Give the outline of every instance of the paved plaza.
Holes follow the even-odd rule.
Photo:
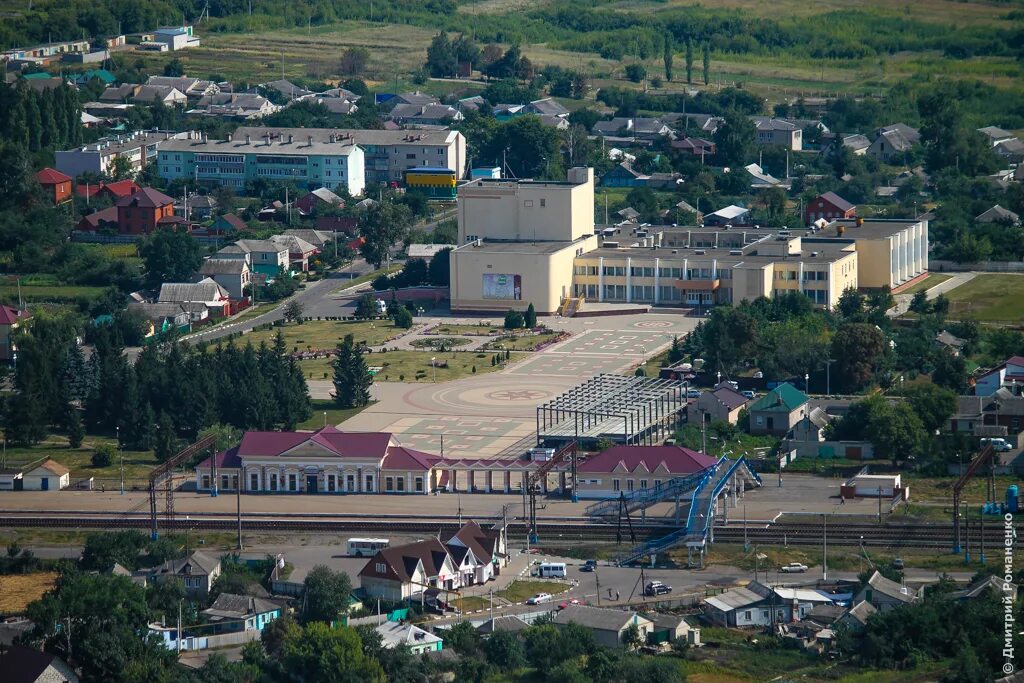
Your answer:
[[[674,337],[691,331],[699,320],[674,311],[593,318],[551,318],[544,321],[553,328],[573,333],[569,339],[537,352],[499,372],[440,384],[377,383],[373,388],[375,404],[340,425],[340,429],[356,431],[390,431],[405,445],[440,454],[443,434],[444,454],[466,458],[495,456],[536,432],[536,407],[599,373],[627,373],[645,359],[667,348]],[[312,381],[309,388],[315,397],[326,397],[333,388],[328,381]],[[482,318],[453,317],[435,319],[446,324],[477,324]]]

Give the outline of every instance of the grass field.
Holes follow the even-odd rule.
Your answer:
[[[457,324],[444,324],[437,327],[434,331],[440,334],[449,335],[465,335],[469,336],[482,335],[502,335],[506,333],[502,325],[498,324],[490,324],[490,321],[484,321],[479,325]]]
[[[949,279],[953,276],[941,273],[931,273],[923,280],[915,284],[911,287],[899,293],[912,295],[920,291],[925,291],[942,283]]]
[[[29,603],[39,599],[54,586],[57,578],[57,572],[36,572],[38,573],[0,576],[0,615],[15,615],[24,613]]]
[[[495,593],[495,595],[513,603],[521,602],[538,593],[544,592],[557,596],[557,594],[570,588],[570,584],[562,582],[552,581],[543,581],[515,580],[508,587]]]
[[[491,352],[460,352],[454,351],[442,353],[431,351],[413,351],[402,350],[372,353],[366,356],[366,363],[372,367],[382,367],[375,379],[379,381],[431,382],[435,380],[440,383],[474,375],[492,372],[503,368],[490,365]],[[299,364],[308,379],[329,379],[331,375],[330,359],[301,360]],[[431,358],[436,358],[438,362],[444,361],[448,362],[448,367],[431,368]],[[525,357],[525,353],[513,353],[509,362],[514,362]]]
[[[975,319],[984,322],[1001,322],[1019,324],[1024,320],[1024,274],[982,274],[945,294],[950,301],[950,318],[962,317]]]
[[[104,445],[116,448],[116,439],[108,437],[87,436],[79,449],[71,449],[63,436],[52,435],[32,448],[8,447],[6,453],[7,466],[23,466],[49,457],[70,469],[72,481],[93,476],[98,479],[118,479],[120,475],[120,460],[116,451],[110,467],[96,468],[92,466],[91,459],[99,446]],[[125,451],[123,451],[125,480],[138,480],[145,479],[153,468],[158,464],[152,451]]]
[[[313,414],[310,419],[298,424],[297,428],[301,430],[314,430],[323,427],[325,423],[329,425],[337,425],[352,417],[371,405],[355,408],[345,409],[336,407],[333,401],[324,399],[312,399]]]
[[[352,334],[356,343],[365,343],[371,346],[378,346],[406,331],[395,326],[390,320],[352,322],[344,321],[308,321],[301,324],[292,323],[279,327],[254,331],[244,336],[241,343],[251,342],[255,347],[262,343],[272,344],[279,330],[283,334],[287,351],[291,352],[317,349],[326,350],[334,349],[344,338],[347,334]]]
[[[496,338],[488,343],[488,348],[503,349],[508,349],[514,351],[532,351],[541,345],[550,342],[559,335],[555,332],[543,332],[538,334],[532,334],[520,335],[514,334]]]
[[[75,302],[81,299],[91,300],[99,297],[104,291],[103,287],[71,285],[45,285],[39,286],[27,285],[23,283],[20,289],[20,296],[26,303],[64,303]],[[19,297],[19,289],[17,285],[2,284],[0,288],[0,301],[9,302],[17,302]]]

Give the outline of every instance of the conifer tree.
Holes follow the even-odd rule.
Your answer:
[[[348,334],[338,346],[337,356],[333,362],[335,391],[332,397],[341,408],[349,408],[361,406],[368,404],[370,399],[369,389],[373,381],[361,350],[355,346],[353,335]]]

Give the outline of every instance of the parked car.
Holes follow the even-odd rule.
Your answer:
[[[647,596],[655,596],[672,593],[672,587],[666,585],[659,581],[653,581],[648,583],[643,593]]]
[[[590,559],[585,562],[580,568],[580,572],[594,572],[597,567],[597,560]]]
[[[1005,438],[998,437],[994,438],[981,438],[981,445],[991,444],[991,445],[996,452],[1005,452],[1012,451],[1014,446],[1004,439]]]
[[[752,400],[756,397],[756,393],[754,391],[750,390],[745,390],[739,393],[743,396],[748,399]]]
[[[779,571],[783,573],[803,573],[808,570],[808,566],[797,562],[793,562],[785,565],[781,567]]]
[[[699,398],[701,395],[701,391],[697,389],[687,389],[687,398]]]
[[[891,563],[893,568],[899,570],[904,570],[905,566],[904,561],[900,558],[894,558]]]
[[[558,605],[558,609],[561,610],[567,609],[566,608],[571,605],[577,605],[581,604],[579,599],[574,598],[564,602],[563,602]]]
[[[552,597],[551,593],[539,593],[527,599],[526,604],[531,605],[537,605],[551,601]]]

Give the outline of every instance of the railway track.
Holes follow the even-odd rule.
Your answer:
[[[457,515],[428,519],[396,515],[383,518],[379,515],[317,515],[301,514],[268,516],[242,515],[242,530],[247,534],[292,532],[432,535],[454,533],[460,525]],[[953,526],[944,524],[885,525],[831,522],[827,531],[828,544],[836,546],[857,546],[947,549],[953,544]],[[146,513],[108,513],[86,512],[41,515],[10,511],[0,515],[0,527],[22,527],[68,529],[149,529],[150,521]],[[714,540],[718,542],[766,545],[820,545],[823,541],[823,530],[820,524],[789,523],[769,524],[748,524],[746,529],[736,523],[714,527]],[[614,542],[620,537],[625,544],[631,542],[628,529],[617,530],[616,525],[585,523],[578,517],[540,522],[538,530],[542,543],[577,542]],[[159,530],[178,530],[233,531],[237,529],[236,516],[230,513],[204,513],[200,515],[178,516],[171,520],[161,517],[158,521]],[[632,525],[637,541],[646,541],[666,535],[676,528],[668,523],[648,523]],[[993,550],[1004,545],[1004,530],[1000,521],[993,521],[985,528],[985,544]],[[513,537],[525,535],[526,529],[521,518],[509,520],[509,532]],[[972,525],[969,537],[977,544],[980,534],[979,525]]]

